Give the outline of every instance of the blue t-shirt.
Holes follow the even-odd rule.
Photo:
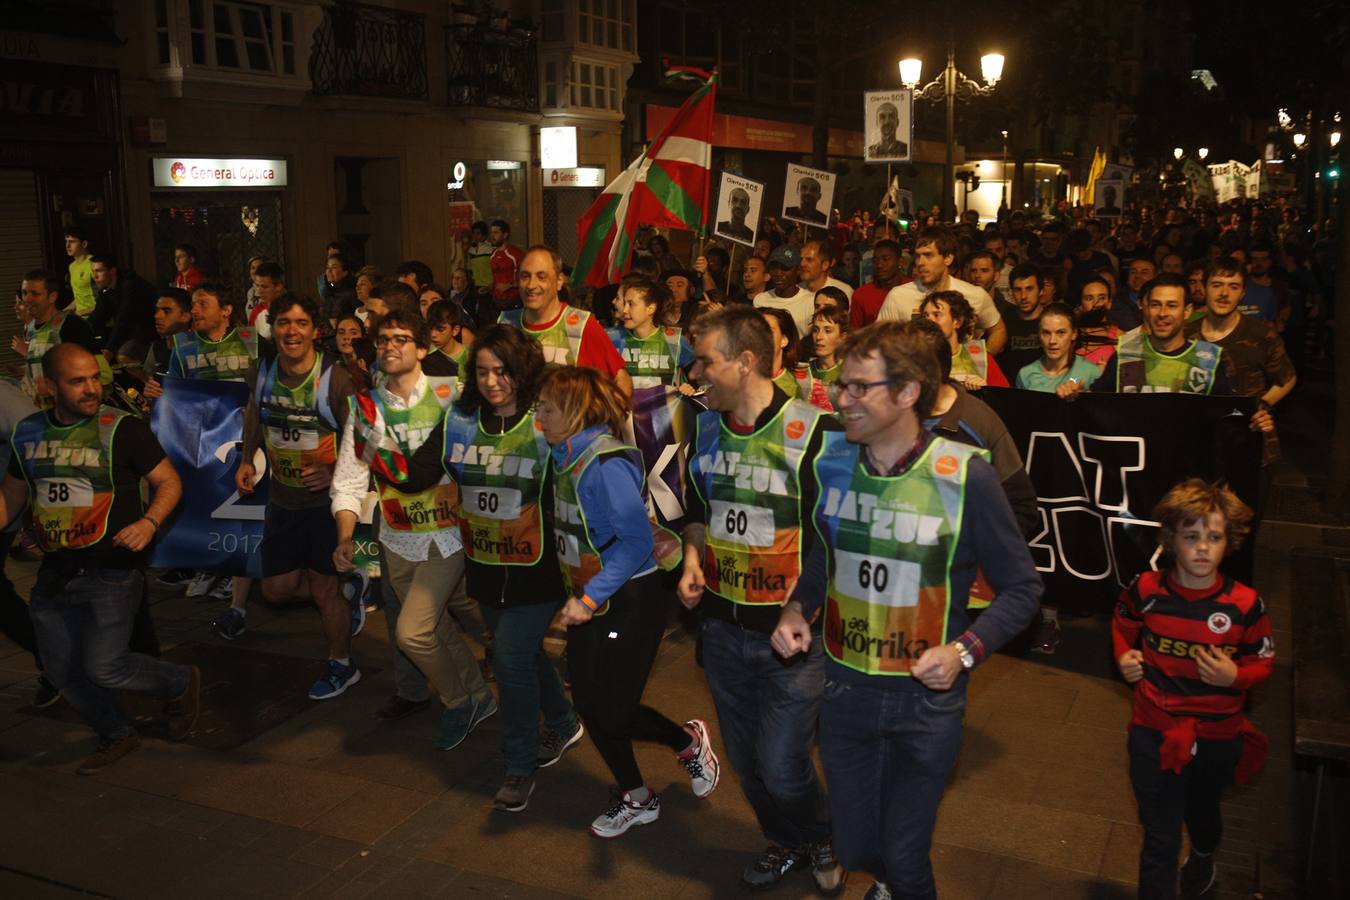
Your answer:
[[[1075,354],[1071,365],[1059,375],[1051,376],[1046,373],[1041,364],[1041,359],[1037,359],[1020,369],[1016,378],[1015,388],[1045,392],[1054,392],[1062,384],[1071,378],[1075,379],[1087,389],[1100,375],[1101,371],[1096,365],[1084,358]]]
[[[1272,287],[1256,284],[1248,280],[1245,286],[1245,291],[1238,307],[1242,314],[1255,317],[1268,322],[1275,322],[1278,316],[1278,304]]]

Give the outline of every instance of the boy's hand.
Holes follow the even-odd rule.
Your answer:
[[[1205,645],[1200,647],[1196,657],[1200,678],[1204,684],[1219,687],[1227,687],[1233,684],[1238,674],[1238,667],[1226,654],[1216,647]]]
[[[1117,661],[1118,668],[1126,681],[1132,684],[1140,680],[1143,676],[1143,652],[1138,649],[1132,649],[1121,655]]]

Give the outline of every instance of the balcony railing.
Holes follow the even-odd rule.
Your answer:
[[[315,32],[310,71],[314,95],[342,95],[413,100],[428,100],[428,87],[425,20],[421,14],[348,2],[341,2],[325,7],[323,22]]]
[[[521,29],[504,31],[477,25],[449,25],[445,30],[448,102],[452,106],[474,106],[530,112],[539,111],[537,37],[533,31]]]

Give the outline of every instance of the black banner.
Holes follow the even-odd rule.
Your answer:
[[[1175,394],[1084,394],[1068,403],[1053,393],[985,387],[977,394],[1001,416],[1016,443],[1037,493],[1042,529],[1029,543],[1046,585],[1045,604],[1082,611],[1106,612],[1136,573],[1159,566],[1158,529],[1150,514],[1154,506],[1173,485],[1189,476],[1224,481],[1253,509],[1258,509],[1262,436],[1247,427],[1256,407],[1256,399]],[[1222,567],[1229,575],[1251,584],[1253,559],[1250,540]]]

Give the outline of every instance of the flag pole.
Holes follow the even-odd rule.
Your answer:
[[[729,301],[730,298],[730,286],[732,278],[732,272],[734,268],[735,255],[738,245],[733,241],[730,250],[726,281],[726,287],[725,292]]]

